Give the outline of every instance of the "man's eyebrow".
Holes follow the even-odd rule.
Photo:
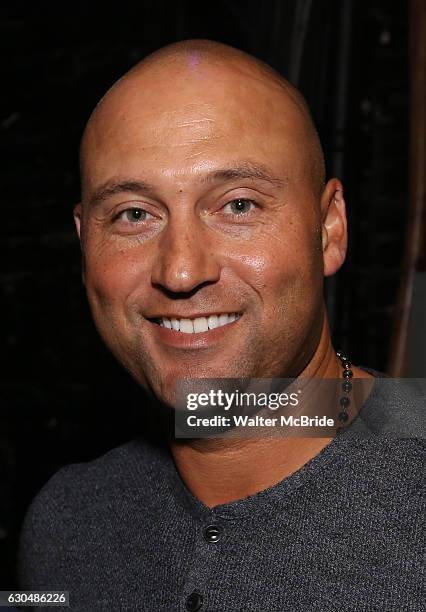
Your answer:
[[[126,192],[137,193],[141,193],[145,194],[150,193],[154,190],[153,186],[146,182],[141,180],[134,180],[112,181],[110,180],[98,187],[90,197],[88,202],[92,207],[103,202],[108,198],[120,193]]]
[[[205,181],[228,181],[239,179],[244,179],[261,180],[269,183],[277,187],[282,187],[286,185],[287,181],[285,178],[281,178],[271,175],[267,169],[260,165],[249,163],[244,163],[234,167],[225,168],[216,170],[206,175],[202,180]]]
[[[267,182],[276,187],[284,187],[287,181],[283,179],[271,175],[268,170],[261,166],[250,163],[244,163],[233,167],[218,169],[208,173],[200,178],[202,182],[225,181],[230,181],[238,179],[244,179],[261,180]],[[95,206],[101,203],[111,196],[125,192],[147,194],[152,194],[154,191],[154,187],[146,181],[129,179],[127,180],[109,180],[97,188],[89,198],[89,205]]]

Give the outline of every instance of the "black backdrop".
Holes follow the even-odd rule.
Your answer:
[[[121,4],[109,9],[99,4],[88,8],[78,2],[53,4],[14,2],[13,9],[3,5],[0,14],[0,39],[3,74],[0,126],[2,160],[1,291],[3,333],[0,393],[0,589],[13,588],[17,532],[30,499],[54,471],[67,462],[88,460],[129,438],[135,425],[134,416],[141,404],[140,392],[104,349],[92,324],[80,280],[79,248],[72,223],[72,208],[79,196],[77,160],[78,143],[84,124],[97,101],[113,81],[144,55],[174,40],[205,37],[229,43],[266,60],[301,88],[311,107],[324,144],[330,174],[336,174],[345,182],[350,224],[350,251],[344,268],[325,287],[334,340],[350,352],[354,362],[385,370],[388,356],[390,327],[400,270],[408,188],[408,15],[404,2],[332,0],[223,1],[205,3],[189,1],[142,0],[131,7]]]

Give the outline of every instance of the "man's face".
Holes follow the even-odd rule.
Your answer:
[[[84,156],[81,230],[86,288],[95,322],[107,346],[141,384],[151,388],[159,399],[173,404],[176,379],[191,377],[254,377],[295,376],[315,349],[322,325],[322,262],[319,207],[309,174],[303,122],[293,101],[283,102],[282,92],[255,76],[235,70],[199,69],[193,74],[188,69],[176,74],[175,82],[160,71],[119,84],[102,103],[88,131]]]

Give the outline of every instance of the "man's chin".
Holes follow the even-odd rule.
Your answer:
[[[158,401],[173,409],[179,409],[182,405],[183,394],[192,392],[194,386],[203,390],[211,387],[207,381],[234,378],[245,378],[250,375],[228,367],[226,368],[220,365],[214,366],[213,365],[204,367],[200,364],[198,367],[192,368],[184,367],[171,370],[167,373],[163,367],[160,376],[158,370],[152,378],[151,376],[147,383],[143,384],[155,398]],[[203,381],[206,379],[206,386],[204,389]]]

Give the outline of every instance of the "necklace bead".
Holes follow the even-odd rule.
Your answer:
[[[344,429],[343,425],[350,419],[347,410],[351,402],[348,395],[352,390],[352,384],[350,380],[353,376],[353,372],[351,369],[352,364],[348,357],[344,353],[342,350],[337,350],[336,354],[339,359],[343,369],[342,374],[344,380],[342,384],[342,391],[346,394],[341,397],[339,401],[341,408],[341,410],[338,415],[338,419],[342,426],[337,428],[337,434],[341,433]]]

